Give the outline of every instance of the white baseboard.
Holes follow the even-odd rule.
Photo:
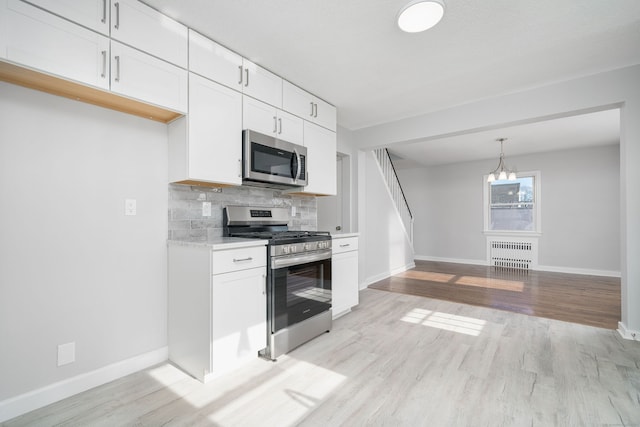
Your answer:
[[[410,269],[415,268],[415,261],[405,265],[370,277],[365,280],[364,282],[360,283],[360,290],[367,288],[370,285],[376,282],[387,278],[393,275],[401,273]]]
[[[620,335],[625,339],[629,340],[640,341],[640,331],[632,330],[628,329],[624,323],[620,322],[618,322],[618,328],[617,330]]]
[[[577,268],[565,267],[547,266],[539,265],[535,270],[550,272],[566,273],[570,274],[587,275],[597,276],[614,277],[621,278],[621,271],[601,270],[591,269]]]
[[[415,258],[417,260],[454,263],[465,264],[478,265],[487,266],[488,264],[486,260],[477,260],[465,259],[449,258],[435,257],[423,255],[416,255]]]
[[[0,402],[0,423],[87,390],[160,363],[168,359],[168,346],[159,349],[82,374],[5,400]]]
[[[538,265],[534,270],[541,271],[574,274],[600,276],[621,278],[621,271],[604,270],[551,266]],[[490,264],[485,260],[475,260],[467,259],[445,258],[421,255],[416,255],[415,260],[421,260],[439,262],[444,262],[487,266]]]

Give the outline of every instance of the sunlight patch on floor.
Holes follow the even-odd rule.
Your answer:
[[[415,308],[406,314],[401,320],[409,323],[420,324],[426,326],[473,336],[478,336],[483,329],[486,322],[485,320],[439,312],[435,312],[428,310]]]
[[[518,292],[523,292],[525,285],[523,281],[517,281],[501,279],[481,277],[471,276],[461,276],[452,274],[438,273],[425,271],[409,270],[396,275],[399,277],[425,281],[454,284],[458,285],[479,287],[492,289],[503,290]]]
[[[524,288],[524,282],[491,278],[468,276],[463,276],[454,281],[454,283],[460,285],[480,287],[500,290],[504,290],[518,292],[523,292]]]
[[[208,420],[218,425],[227,425],[228,419],[237,419],[239,412],[250,423],[265,425],[292,425],[316,407],[345,380],[346,376],[301,360],[297,360],[291,364],[287,363],[286,369],[265,382],[258,384],[249,392],[240,395],[223,406],[215,409],[207,416]],[[259,402],[268,402],[268,408]],[[273,369],[278,369],[276,364]],[[285,362],[280,360],[276,363]]]

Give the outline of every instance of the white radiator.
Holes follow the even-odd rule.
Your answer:
[[[537,267],[537,242],[533,241],[516,239],[490,239],[488,243],[489,249],[489,265],[496,267],[513,269],[528,270]]]

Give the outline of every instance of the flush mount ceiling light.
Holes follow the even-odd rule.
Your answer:
[[[444,4],[443,0],[413,0],[403,7],[398,14],[397,20],[399,28],[406,32],[412,33],[424,31],[436,25],[442,18],[444,14]]]
[[[512,181],[517,179],[515,172],[507,169],[504,161],[503,142],[508,138],[500,138],[496,139],[501,145],[499,162],[497,167],[489,175],[487,181],[489,182],[493,182],[497,180],[508,180]]]

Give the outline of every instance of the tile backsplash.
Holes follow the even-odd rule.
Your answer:
[[[309,230],[313,231],[317,229],[317,206],[315,197],[291,195],[279,190],[244,186],[238,187],[210,188],[173,184],[169,184],[168,238],[176,240],[205,240],[222,235],[223,208],[228,205],[241,205],[296,208],[296,215],[292,217],[289,228],[293,230]],[[211,216],[203,216],[202,202],[211,202]]]

